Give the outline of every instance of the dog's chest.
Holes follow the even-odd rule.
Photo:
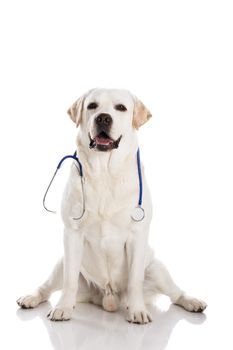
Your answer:
[[[136,185],[134,177],[130,176],[122,176],[118,178],[113,178],[108,175],[97,178],[87,179],[86,194],[86,208],[89,218],[93,217],[94,221],[98,217],[99,221],[105,219],[115,222],[116,217],[122,216],[122,220],[124,217],[124,211],[129,211],[133,204],[136,200],[135,195]]]
[[[118,284],[125,269],[126,258],[125,245],[131,233],[130,226],[131,222],[130,213],[130,209],[135,201],[134,194],[136,185],[133,181],[123,177],[116,179],[111,179],[109,176],[95,181],[91,180],[86,187],[86,211],[83,225],[85,240],[85,249],[83,261],[83,265],[86,271],[97,279],[99,284],[103,285],[109,281],[114,281]]]
[[[101,222],[97,221],[89,224],[85,229],[84,251],[82,263],[84,274],[88,272],[88,278],[104,289],[106,284],[109,283],[117,289],[121,285],[123,276],[125,275],[127,265],[126,262],[126,253],[125,244],[131,232],[125,228],[121,228],[110,221],[102,220]]]

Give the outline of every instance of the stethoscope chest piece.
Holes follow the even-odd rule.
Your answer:
[[[131,218],[134,220],[132,221],[139,222],[143,220],[145,216],[145,212],[143,208],[140,206],[138,206],[134,208],[132,214],[131,213]]]

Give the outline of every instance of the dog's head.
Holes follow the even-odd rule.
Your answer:
[[[137,129],[146,122],[151,117],[151,113],[149,111],[139,99],[126,90],[108,89],[93,89],[79,98],[69,109],[68,113],[74,123],[75,122],[77,127],[80,125],[90,148],[100,151],[110,151],[119,147],[122,139],[130,137],[134,129]]]

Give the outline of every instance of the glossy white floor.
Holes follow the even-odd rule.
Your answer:
[[[205,315],[201,314],[191,314],[176,306],[171,306],[162,311],[158,308],[154,308],[152,312],[154,322],[148,325],[140,326],[130,324],[124,321],[122,313],[108,313],[97,307],[86,304],[79,305],[78,309],[75,313],[73,321],[68,322],[58,323],[51,322],[46,319],[46,313],[50,307],[49,303],[42,305],[36,310],[25,311],[21,310],[17,310],[17,321],[19,334],[18,344],[25,344],[28,349],[32,348],[57,349],[83,349],[87,350],[98,349],[120,349],[124,350],[133,349],[177,349],[206,349],[213,344],[213,338],[210,340],[212,332],[208,326],[208,321]]]
[[[149,350],[176,349],[184,350],[189,349],[232,349],[233,344],[232,337],[232,328],[231,317],[232,303],[228,302],[226,295],[216,294],[209,300],[210,304],[205,314],[199,314],[189,313],[177,306],[171,305],[165,300],[160,300],[157,307],[151,308],[154,321],[148,325],[132,325],[125,321],[121,312],[109,313],[96,306],[87,304],[79,304],[72,320],[65,322],[51,322],[45,317],[51,305],[49,302],[40,305],[37,309],[26,310],[16,309],[12,298],[6,308],[6,300],[1,307],[4,317],[1,339],[1,348],[8,349],[51,349],[60,350],[81,349],[86,350],[99,349],[120,349],[124,350],[133,349]]]

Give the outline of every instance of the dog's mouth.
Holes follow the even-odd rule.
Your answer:
[[[102,145],[107,146],[111,145],[114,141],[113,139],[108,136],[108,134],[103,131],[101,132],[94,138],[96,145]]]
[[[113,140],[105,131],[102,131],[93,138],[91,136],[89,132],[89,136],[90,142],[89,146],[92,150],[92,148],[102,151],[106,151],[118,148],[122,136],[121,135],[117,140]]]

